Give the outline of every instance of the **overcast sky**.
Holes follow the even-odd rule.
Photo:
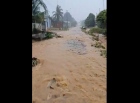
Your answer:
[[[95,15],[99,13],[99,9],[101,11],[105,9],[106,9],[107,5],[106,4],[107,0],[43,0],[45,3],[48,9],[50,17],[51,15],[52,17],[52,12],[56,10],[56,6],[58,2],[58,6],[59,4],[63,10],[64,14],[65,13],[67,9],[70,13],[75,19],[75,20],[79,22],[80,21],[86,19],[86,17],[90,14],[88,13],[93,13]]]

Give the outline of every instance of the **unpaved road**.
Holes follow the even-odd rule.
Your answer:
[[[32,55],[40,59],[41,63],[35,67],[32,68],[32,99],[33,103],[106,103],[106,58],[100,56],[100,51],[96,48],[91,46],[91,44],[95,42],[93,41],[92,41],[90,36],[82,32],[79,27],[74,27],[76,28],[73,28],[68,31],[62,31],[56,32],[59,34],[63,36],[63,38],[54,38],[52,39],[39,42],[34,42],[33,44],[32,51]],[[49,82],[52,78],[56,78],[57,85],[54,85],[54,89],[47,88],[47,86]]]

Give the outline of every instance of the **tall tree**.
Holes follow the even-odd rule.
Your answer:
[[[64,16],[63,20],[66,21],[71,21],[72,19],[72,17],[70,13],[68,12],[67,11],[64,15]]]
[[[63,9],[62,11],[61,6],[57,5],[56,10],[57,11],[53,11],[53,17],[54,21],[59,22],[61,20],[59,19],[63,17],[63,11],[62,13]]]
[[[66,12],[64,15],[64,16],[63,20],[66,21],[67,21],[71,22],[71,26],[76,26],[77,24],[77,22],[72,16],[69,12]]]
[[[40,6],[44,8],[45,12],[44,10],[45,15],[44,13],[45,16],[48,15],[48,11],[47,7],[43,1],[41,0],[32,0],[32,15],[33,19],[39,18],[41,17],[37,15],[41,13],[40,12],[39,8]]]
[[[96,20],[98,27],[102,28],[106,28],[106,20],[107,16],[106,18],[107,12],[108,11],[104,10],[100,12],[97,16]]]
[[[38,21],[41,22],[41,24],[44,19],[44,17],[47,18],[48,12],[48,11],[47,7],[43,1],[44,0],[32,0],[32,20],[36,22],[36,20],[40,20]],[[43,7],[45,11],[44,12],[42,17],[42,14],[40,12],[40,7]],[[44,22],[45,29],[46,27],[46,25]],[[34,28],[36,28],[35,25],[34,23]],[[46,33],[46,28],[45,30]]]
[[[86,19],[85,21],[85,25],[88,27],[94,27],[95,25],[95,15],[91,13],[90,13]]]
[[[46,14],[48,14],[48,10],[46,5],[45,4],[42,0],[32,0],[32,15],[36,14],[37,10],[38,12],[38,7],[41,6],[44,8]]]

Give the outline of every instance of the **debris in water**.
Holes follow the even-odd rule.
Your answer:
[[[70,50],[81,55],[83,55],[87,53],[86,49],[86,45],[80,40],[68,40],[66,44],[66,46],[68,49],[69,50]]]
[[[56,79],[54,78],[48,83],[47,87],[51,88],[49,89],[55,89],[51,86],[55,83],[56,83]]]

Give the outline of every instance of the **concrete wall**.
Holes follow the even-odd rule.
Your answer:
[[[47,21],[45,21],[46,27],[46,29],[45,26],[40,23],[32,23],[32,30],[33,32],[34,24],[36,28],[40,30],[44,29],[48,30],[47,29],[47,28],[51,28],[51,21],[48,17]]]
[[[42,25],[39,23],[32,23],[32,32],[35,24],[35,28],[40,29],[38,30],[42,30]]]
[[[51,21],[48,17],[46,22],[47,28],[51,28]]]

